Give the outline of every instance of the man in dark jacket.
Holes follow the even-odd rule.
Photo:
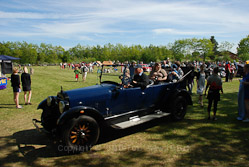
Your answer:
[[[135,87],[141,87],[143,89],[147,88],[146,87],[149,83],[149,79],[147,75],[143,73],[143,70],[141,65],[138,65],[135,70],[135,74],[133,79],[131,83],[132,86]]]

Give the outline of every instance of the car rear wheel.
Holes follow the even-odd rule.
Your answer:
[[[171,106],[171,115],[172,119],[178,121],[178,120],[182,120],[184,117],[186,113],[187,108],[187,104],[186,99],[182,96],[177,96],[177,97],[173,102]]]
[[[96,121],[96,120],[89,116],[80,116],[80,117],[72,119],[64,126],[66,127],[61,129],[64,130],[63,135],[62,137],[65,144],[65,145],[69,147],[67,150],[70,150],[74,152],[82,152],[89,151],[91,147],[97,143],[99,136],[100,132],[98,124]]]

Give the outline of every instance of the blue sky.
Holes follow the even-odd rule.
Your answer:
[[[29,43],[39,44],[43,43],[56,45],[60,45],[66,49],[78,45],[76,44],[87,45],[103,45],[108,43],[115,44],[120,43],[124,45],[140,44],[144,46],[152,45],[166,45],[179,39],[192,38],[209,38],[213,35],[219,43],[226,41],[234,44],[236,48],[240,40],[249,34],[249,0],[143,0],[0,0],[0,41],[25,41]]]

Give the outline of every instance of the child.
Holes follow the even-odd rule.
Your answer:
[[[244,69],[245,77],[244,75],[242,84],[244,85],[244,101],[246,112],[246,119],[242,121],[245,122],[249,122],[249,64],[245,64]]]
[[[78,67],[77,68],[76,66],[74,71],[76,80],[77,82],[79,77],[80,71],[78,69]]]
[[[196,77],[197,87],[197,94],[199,94],[199,105],[200,103],[202,108],[203,106],[203,99],[202,95],[203,97],[203,92],[205,88],[205,74],[204,69],[205,65],[203,63],[200,67],[200,72],[197,73],[197,79]]]
[[[208,88],[209,88],[207,99],[208,99],[208,118],[210,121],[210,113],[212,105],[213,101],[214,102],[213,115],[213,120],[217,120],[216,115],[217,108],[218,102],[219,100],[220,102],[220,95],[219,91],[221,90],[222,95],[223,93],[222,85],[222,81],[221,79],[218,75],[219,68],[217,67],[215,67],[212,75],[208,77],[206,86],[205,95]]]

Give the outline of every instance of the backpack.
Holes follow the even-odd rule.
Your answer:
[[[83,72],[88,72],[88,68],[87,67],[83,67]]]

